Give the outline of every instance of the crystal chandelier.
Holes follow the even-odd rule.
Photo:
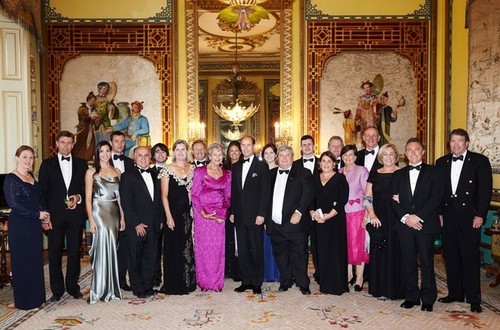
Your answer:
[[[252,102],[249,106],[243,106],[241,101],[239,98],[239,94],[241,83],[245,80],[240,74],[240,67],[238,63],[238,33],[236,30],[235,54],[235,63],[232,64],[232,68],[233,74],[227,80],[232,83],[233,89],[233,97],[234,105],[226,107],[223,103],[219,103],[219,106],[213,105],[214,110],[219,116],[228,121],[232,122],[232,131],[240,131],[241,123],[252,117],[260,109],[260,104],[256,105]]]

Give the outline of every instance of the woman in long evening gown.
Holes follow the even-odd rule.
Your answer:
[[[15,156],[16,160],[16,169],[5,177],[3,190],[7,203],[11,210],[8,221],[9,228],[8,233],[13,283],[14,303],[16,308],[26,310],[38,308],[46,301],[42,251],[42,224],[40,220],[44,222],[44,229],[50,229],[50,216],[47,212],[39,210],[40,204],[41,188],[29,171],[34,163],[34,153],[32,148],[28,146],[22,146],[17,149]]]
[[[393,174],[398,168],[396,163],[399,156],[397,148],[392,144],[385,144],[380,149],[377,157],[383,167],[374,172],[370,173],[366,191],[366,197],[368,201],[366,208],[373,229],[381,232],[373,235],[370,244],[369,285],[369,293],[376,297],[385,297],[389,299],[403,299],[405,295],[402,254],[399,241],[398,234],[395,230],[395,224],[397,220],[390,206],[392,202],[391,185]]]
[[[347,280],[347,245],[346,216],[344,207],[347,202],[349,194],[349,188],[345,176],[336,172],[336,162],[335,157],[330,151],[326,151],[319,157],[320,173],[313,177],[314,191],[314,198],[310,213],[314,222],[314,229],[316,232],[316,239],[318,251],[319,279],[320,277],[319,287],[321,293],[340,295],[349,291]]]
[[[119,192],[120,172],[111,164],[111,145],[106,141],[100,141],[95,148],[95,167],[87,170],[85,181],[85,197],[87,213],[89,217],[90,229],[92,233],[92,245],[89,252],[92,269],[92,276],[88,304],[94,304],[100,300],[106,302],[117,299],[122,299],[122,295],[119,282],[118,269],[117,248],[118,230],[123,231],[125,227],[123,212],[120,205]]]
[[[237,252],[237,248],[236,233],[234,224],[226,218],[225,231],[225,278],[231,278],[235,281],[241,281],[241,278],[239,274],[239,266]],[[228,146],[223,168],[227,170],[231,170],[232,165],[243,158],[239,141],[231,141]]]
[[[194,253],[195,259],[196,281],[202,291],[213,290],[219,292],[223,289],[224,282],[225,240],[225,221],[227,217],[227,211],[230,205],[231,189],[231,171],[221,169],[223,157],[223,146],[215,142],[208,147],[209,162],[206,166],[195,168],[191,193],[194,217]]]
[[[358,292],[363,290],[363,276],[364,266],[369,260],[369,255],[365,246],[366,236],[366,232],[363,221],[365,214],[365,210],[362,204],[366,187],[366,183],[369,173],[366,167],[355,165],[357,147],[354,145],[347,145],[342,148],[341,156],[345,166],[338,172],[344,174],[349,185],[349,196],[347,204],[345,206],[346,216],[347,232],[348,262],[349,266],[348,271],[349,283],[355,282],[354,290]],[[352,266],[354,266],[356,273],[356,278],[352,277]]]
[[[159,175],[161,182],[162,200],[167,220],[167,226],[165,233],[163,264],[164,282],[159,292],[169,294],[188,294],[196,289],[194,255],[193,248],[192,229],[193,219],[191,213],[191,207],[190,192],[192,184],[194,165],[189,164],[187,160],[189,147],[186,141],[182,140],[178,140],[174,142],[172,149],[173,153],[172,158],[173,162],[162,169]]]
[[[263,240],[264,262],[264,282],[276,282],[280,280],[280,274],[277,262],[274,256],[270,236],[265,229],[263,234],[264,238]],[[270,143],[264,146],[262,150],[261,155],[262,159],[268,164],[270,170],[278,166],[277,161],[277,148],[274,144]]]

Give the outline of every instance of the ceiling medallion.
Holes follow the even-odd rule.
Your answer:
[[[269,19],[269,12],[264,8],[258,5],[258,4],[268,1],[266,0],[218,0],[229,5],[228,7],[220,11],[217,17],[219,21],[219,27],[224,31],[231,31],[235,32],[248,31],[261,21],[261,19]]]

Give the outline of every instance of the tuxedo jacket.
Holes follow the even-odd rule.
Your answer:
[[[486,219],[490,203],[492,191],[492,172],[490,163],[487,157],[478,153],[467,151],[463,166],[460,175],[457,188],[455,194],[452,193],[451,178],[451,174],[452,154],[446,155],[440,158],[436,161],[436,165],[443,171],[444,181],[444,194],[441,212],[445,217],[451,208],[455,208],[460,210],[459,214],[470,221],[475,215]],[[455,216],[458,212],[454,212]]]
[[[312,175],[317,175],[319,172],[319,158],[315,156],[314,159],[315,157],[314,166],[315,164]],[[301,157],[293,162],[293,165],[301,165],[299,166],[306,168],[302,165],[304,164],[303,159],[303,157]]]
[[[312,177],[313,177],[309,170],[300,164],[294,163],[290,170],[286,184],[282,210],[282,224],[280,225],[275,223],[272,218],[273,195],[277,176],[282,174],[278,174],[278,167],[271,170],[270,186],[271,192],[271,201],[268,214],[266,218],[266,229],[270,235],[278,227],[281,232],[307,232],[310,226],[311,219],[309,213],[310,205],[314,196],[314,191]],[[297,210],[302,214],[301,221],[297,224],[291,224],[290,219],[292,215]]]
[[[355,164],[357,165],[364,166],[365,164],[365,153],[366,149],[362,149],[356,152],[356,159]],[[377,156],[377,154],[375,154],[375,160],[372,166],[372,167],[369,171],[370,173],[379,169],[384,166],[378,161]]]
[[[130,170],[126,170],[121,176],[121,180],[119,189],[122,208],[124,212],[127,232],[131,232],[135,233],[135,227],[142,223],[148,226],[147,231],[153,230],[160,231],[160,224],[167,222],[162,204],[161,197],[160,182],[156,175],[152,170],[150,174],[152,178],[154,187],[154,200],[152,200],[146,184],[138,168],[134,167]]]
[[[64,222],[68,218],[81,220],[83,221],[85,217],[85,191],[84,182],[85,176],[88,166],[85,160],[72,156],[72,172],[70,184],[67,190],[57,154],[57,156],[51,158],[45,159],[40,166],[39,181],[41,188],[41,208],[50,212],[52,222],[56,224]],[[80,195],[82,199],[80,204],[77,204],[76,209],[72,210],[68,210],[64,201],[67,196],[76,195]]]
[[[392,182],[392,195],[399,195],[399,202],[392,200],[392,207],[396,215],[396,230],[403,233],[412,233],[416,232],[424,234],[434,234],[440,232],[439,209],[443,194],[443,178],[442,171],[438,168],[434,166],[422,163],[422,165],[415,188],[414,194],[412,196],[409,175],[409,168],[407,166],[395,172]],[[415,214],[424,221],[422,230],[417,231],[402,223],[400,220],[405,214]]]
[[[134,160],[124,155],[124,162],[125,172],[133,170],[135,168],[134,164]],[[112,156],[111,158],[111,162],[113,167],[114,167],[114,161]]]
[[[233,214],[235,219],[235,225],[245,224],[246,225],[255,225],[255,220],[257,216],[266,217],[268,210],[270,197],[269,174],[270,173],[268,165],[254,156],[245,180],[244,188],[242,188],[242,169],[243,159],[234,164],[232,168],[231,195],[231,214]]]

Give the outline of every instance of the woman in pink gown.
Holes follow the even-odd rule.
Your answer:
[[[225,221],[227,217],[227,211],[230,205],[231,187],[231,172],[222,168],[221,165],[224,157],[222,144],[214,143],[208,147],[209,162],[206,166],[195,168],[191,193],[194,217],[194,247],[196,282],[202,291],[213,290],[219,292],[223,289],[224,282],[225,242]]]
[[[346,176],[349,187],[349,195],[348,202],[345,206],[347,230],[348,268],[348,276],[350,284],[355,284],[354,290],[358,292],[363,290],[363,276],[364,264],[369,263],[369,255],[365,247],[366,233],[364,220],[365,210],[362,204],[369,174],[368,170],[364,167],[355,164],[357,147],[354,145],[345,145],[341,151],[341,157],[345,166],[338,171]],[[353,278],[352,267],[353,265],[356,271],[356,276]]]

